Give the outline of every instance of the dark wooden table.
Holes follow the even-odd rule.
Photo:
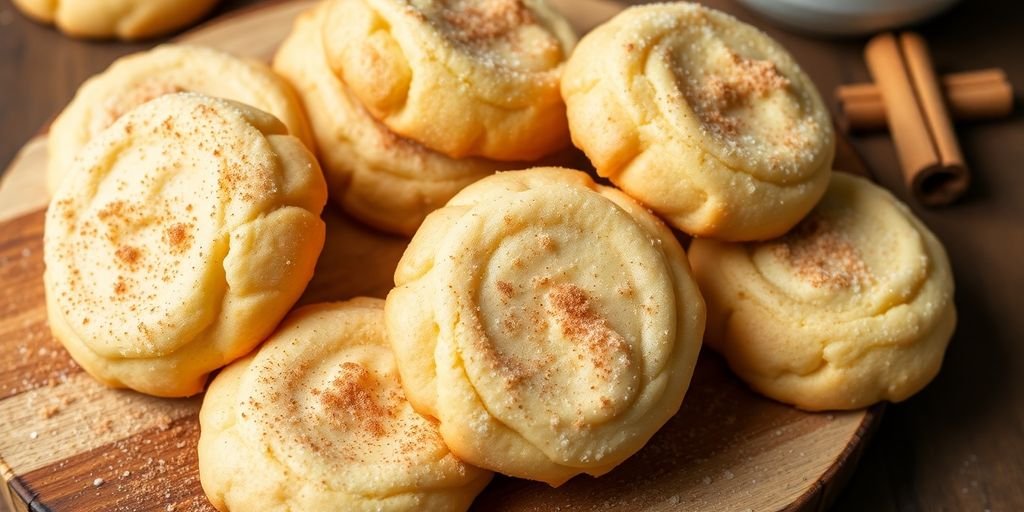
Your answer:
[[[959,326],[937,380],[916,397],[890,408],[846,490],[837,498],[837,511],[1024,511],[1024,220],[1024,116],[1019,106],[1009,120],[958,125],[958,135],[976,180],[966,198],[956,206],[934,211],[910,204],[946,244],[956,273]],[[154,45],[75,41],[24,19],[7,0],[0,0],[0,165],[2,170],[21,146],[64,106],[82,80],[106,67],[116,57]],[[1024,90],[1024,11],[1012,0],[994,0],[986,2],[967,1],[920,29],[929,42],[939,71],[956,71],[989,67],[1003,67],[1018,91]],[[734,0],[717,0],[706,2],[762,27],[789,47],[829,100],[835,85],[869,78],[860,54],[864,40],[820,40],[780,31],[735,4]],[[907,201],[890,139],[886,134],[854,137],[853,142],[879,181]],[[224,0],[215,15],[258,2],[251,0]]]

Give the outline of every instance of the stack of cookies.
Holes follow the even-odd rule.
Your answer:
[[[689,258],[709,310],[707,342],[724,355],[731,368],[754,389],[774,399],[811,410],[862,408],[882,400],[900,401],[921,390],[936,374],[956,323],[952,275],[944,248],[922,223],[892,195],[864,179],[831,172],[834,149],[832,124],[812,83],[783,48],[760,31],[725,14],[690,4],[678,3],[628,9],[584,37],[567,64],[561,83],[574,143],[584,150],[597,170],[674,227],[694,236]]]
[[[465,510],[495,472],[559,485],[578,474],[603,475],[635,453],[681,408],[704,336],[754,390],[806,409],[849,409],[910,396],[934,377],[955,324],[951,273],[943,248],[925,226],[887,192],[860,178],[832,172],[834,137],[828,115],[812,83],[784,49],[761,32],[722,13],[684,2],[629,8],[577,42],[567,22],[540,0],[327,0],[300,17],[269,68],[208,49],[168,46],[125,59],[86,84],[52,128],[49,179],[53,193],[45,233],[47,304],[52,331],[84,368],[102,382],[163,397],[201,393],[211,373],[223,367],[207,388],[200,419],[199,472],[209,500],[220,510]],[[309,282],[326,236],[321,214],[328,197],[357,219],[384,231],[412,236],[386,300],[363,298],[291,309]],[[572,140],[613,188],[578,170],[540,166]],[[695,237],[688,257],[670,226]]]
[[[529,168],[530,163],[565,148],[569,142],[565,106],[559,94],[559,77],[577,39],[567,21],[542,2],[516,0],[417,5],[399,1],[350,0],[325,2],[299,18],[274,59],[274,69],[293,84],[308,112],[333,200],[352,216],[383,231],[411,236],[428,213],[442,206],[462,188],[496,171]]]

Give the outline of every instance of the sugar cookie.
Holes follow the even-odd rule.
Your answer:
[[[106,384],[161,396],[186,396],[202,391],[208,373],[249,352],[272,331],[305,289],[324,241],[324,224],[319,215],[326,200],[326,186],[314,156],[271,115],[237,103],[192,93],[166,94],[127,113],[85,146],[47,210],[44,239],[45,285],[49,323],[55,336],[85,370]]]
[[[463,464],[451,454],[439,435],[436,422],[417,414],[405,399],[384,330],[383,300],[359,298],[345,302],[307,306],[293,312],[258,352],[227,367],[211,382],[200,413],[199,468],[202,485],[212,504],[220,510],[290,510],[314,512],[332,510],[465,510],[490,479],[492,473]]]
[[[274,69],[293,84],[309,114],[332,199],[354,217],[381,230],[411,236],[428,213],[442,206],[462,188],[494,171],[529,167],[519,162],[500,162],[479,158],[453,159],[395,134],[368,114],[329,67],[322,46],[322,24],[325,5],[299,16],[291,33],[281,46],[274,60]]]
[[[56,25],[60,31],[71,36],[87,38],[116,38],[124,40],[137,40],[163,35],[181,28],[200,19],[216,4],[216,0],[11,0],[23,13],[41,22]]]
[[[583,172],[552,168],[500,173],[471,185],[426,219],[400,262],[395,277],[396,287],[387,298],[386,321],[407,396],[418,411],[438,418],[442,435],[454,454],[469,463],[510,475],[559,485],[576,474],[602,475],[637,451],[678,410],[689,383],[701,342],[705,316],[703,301],[691,277],[684,252],[668,228],[619,190],[597,185]]]
[[[53,123],[49,131],[48,148],[47,187],[52,194],[71,167],[78,151],[98,133],[112,124],[118,117],[139,105],[158,96],[173,92],[190,91],[237,101],[270,113],[283,122],[291,133],[312,148],[312,139],[302,107],[291,88],[265,65],[256,61],[241,59],[217,50],[195,46],[169,44],[118,59],[105,71],[86,81],[79,89],[75,97]]]
[[[723,354],[735,372],[759,393],[810,410],[861,408],[883,400],[900,401],[919,391],[937,374],[956,321],[952,275],[944,248],[931,232],[888,192],[865,180],[836,172],[825,197],[809,216],[784,237],[766,242],[741,244],[695,239],[689,250],[695,276],[708,303],[708,344]]]
[[[574,143],[585,151],[598,171],[677,228],[697,236],[731,240],[767,239],[787,232],[815,205],[827,186],[834,152],[834,135],[829,115],[812,83],[789,54],[764,33],[721,12],[686,2],[631,7],[584,37],[566,65],[562,87]]]
[[[477,156],[501,160],[533,160],[568,145],[568,129],[558,85],[563,64],[575,44],[575,36],[568,22],[541,0],[464,0],[449,2],[434,0],[331,0],[327,5],[323,32],[327,61],[358,101],[394,132],[454,158]]]

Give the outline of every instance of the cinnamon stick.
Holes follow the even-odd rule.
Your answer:
[[[952,118],[958,120],[972,120],[997,118],[1009,115],[1013,107],[1013,90],[1003,70],[995,68],[951,74],[940,77],[942,92]],[[878,87],[872,83],[860,83],[839,86],[836,91],[840,115],[840,124],[844,131],[865,131],[886,129],[885,107]]]
[[[960,196],[966,189],[969,177],[957,144],[948,113],[943,104],[938,82],[922,39],[912,36],[898,40],[891,34],[882,34],[870,40],[864,52],[869,70],[882,95],[887,119],[906,182],[918,200],[927,205],[947,204]]]
[[[900,43],[902,51],[916,95],[927,124],[931,138],[939,157],[940,164],[938,168],[924,169],[912,177],[913,190],[926,204],[935,205],[947,204],[955,200],[965,192],[970,180],[969,174],[953,128],[952,121],[944,102],[938,79],[933,67],[927,44],[921,36],[915,33],[905,32],[900,35]]]

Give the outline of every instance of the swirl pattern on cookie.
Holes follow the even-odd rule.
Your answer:
[[[27,15],[43,23],[54,24],[61,32],[75,37],[94,38],[116,38],[124,40],[138,40],[166,34],[199,20],[216,4],[216,0],[12,0],[15,6]]]
[[[49,130],[47,180],[48,191],[52,194],[70,169],[79,150],[98,133],[114,123],[120,116],[141,104],[164,94],[189,91],[240,102],[273,114],[288,127],[289,133],[299,138],[312,150],[313,140],[300,102],[290,87],[264,64],[251,60],[241,59],[217,50],[195,46],[167,44],[148,51],[127,56],[117,60],[108,69],[86,81],[79,89],[74,98],[56,119]]]
[[[901,401],[924,387],[938,371],[956,322],[951,269],[943,245],[907,208],[886,191],[861,178],[836,172],[825,196],[811,214],[783,238],[759,243],[727,243],[696,238],[689,249],[695,276],[709,305],[707,344],[723,354],[736,373],[758,391],[769,397],[812,410],[861,408],[883,400]]]
[[[514,162],[500,162],[479,158],[454,159],[399,136],[369,115],[330,68],[325,57],[322,42],[322,27],[325,4],[299,16],[291,33],[279,49],[273,67],[294,86],[309,113],[332,199],[353,216],[381,230],[411,236],[428,213],[442,206],[461,189],[473,182],[496,171],[523,168],[525,164]]]
[[[829,116],[814,86],[785,49],[758,30],[726,14],[694,4],[674,3],[631,7],[584,37],[566,65],[562,87],[574,143],[585,151],[600,174],[605,176],[679,229],[698,236],[732,240],[766,239],[785,233],[811,209],[827,187],[834,150],[834,136]]]
[[[220,510],[296,510],[311,511],[342,510],[465,510],[490,479],[492,473],[463,464],[445,447],[435,422],[415,412],[404,396],[384,329],[382,300],[359,298],[345,302],[306,306],[293,312],[258,352],[229,366],[214,379],[205,397],[200,416],[199,466],[202,485],[211,502]]]
[[[442,434],[455,455],[472,464],[506,474],[558,485],[579,473],[604,474],[638,450],[678,410],[692,374],[704,326],[704,303],[690,275],[682,248],[664,225],[622,192],[595,184],[585,173],[565,169],[541,168],[497,174],[471,185],[426,219],[397,267],[395,288],[388,296],[386,313],[389,332],[408,397],[416,409],[439,419]]]
[[[193,93],[164,95],[127,113],[86,145],[48,207],[44,239],[45,285],[49,321],[54,334],[82,367],[103,383],[161,396],[186,396],[202,391],[208,373],[248,352],[271,332],[305,289],[324,241],[325,226],[319,215],[326,200],[326,186],[314,157],[275,117],[254,108]]]
[[[558,85],[564,62],[575,44],[575,36],[567,21],[540,0],[332,0],[328,3],[323,33],[324,45],[330,66],[367,110],[394,132],[454,158],[477,156],[500,160],[533,160],[568,145],[568,129]]]

